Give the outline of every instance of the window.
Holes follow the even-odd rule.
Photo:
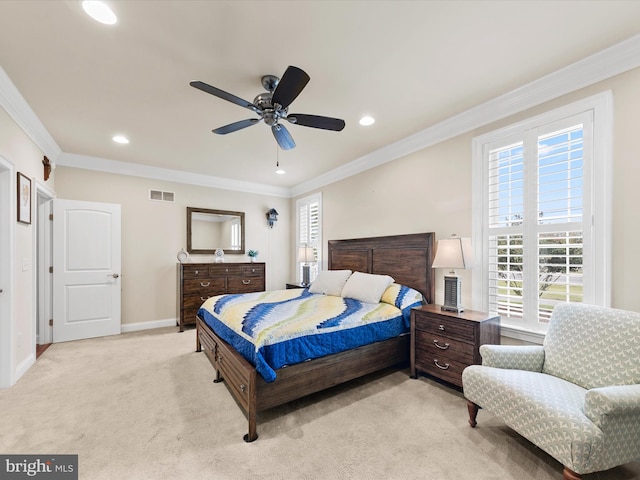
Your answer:
[[[296,247],[297,277],[300,282],[302,278],[302,270],[303,262],[298,261],[297,253],[300,246],[310,246],[314,248],[316,258],[316,262],[310,264],[310,276],[311,282],[317,276],[318,270],[321,263],[322,247],[321,219],[322,203],[321,192],[301,199],[296,202],[297,216],[297,242]]]
[[[603,94],[474,139],[474,242],[480,265],[474,273],[474,307],[501,315],[503,325],[509,330],[544,333],[554,307],[560,302],[578,302],[609,305],[608,237],[609,175],[610,167],[609,142],[610,94]]]

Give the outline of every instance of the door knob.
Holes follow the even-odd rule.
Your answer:
[[[109,276],[113,277],[115,279],[119,278],[120,275],[116,273],[112,273],[114,274],[106,274]]]

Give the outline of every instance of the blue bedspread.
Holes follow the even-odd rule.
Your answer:
[[[409,331],[410,322],[410,309],[422,303],[422,294],[405,286],[394,284],[387,289],[379,304],[372,304],[349,298],[309,293],[308,289],[294,289],[252,293],[223,295],[209,298],[199,309],[198,314],[217,335],[229,344],[255,367],[257,372],[269,383],[276,379],[276,369],[395,337]]]

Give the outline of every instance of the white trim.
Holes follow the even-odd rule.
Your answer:
[[[540,332],[532,332],[521,329],[516,328],[512,326],[506,326],[502,325],[500,331],[501,336],[512,338],[535,344],[542,344],[545,338],[545,334]]]
[[[35,347],[34,351],[29,354],[16,368],[15,377],[15,382],[20,378],[35,364],[36,360]]]
[[[164,168],[150,166],[69,153],[62,153],[59,157],[57,163],[61,166],[79,168],[117,174],[196,185],[214,188],[290,198],[289,188],[278,187],[250,182],[229,179]]]
[[[435,125],[380,149],[306,182],[301,183],[291,189],[292,196],[297,196],[372,168],[436,144],[549,101],[633,69],[640,66],[640,34],[629,39],[547,75],[516,89],[447,119]]]
[[[0,104],[18,125],[31,139],[48,158],[51,162],[52,169],[54,169],[57,158],[61,152],[60,148],[41,122],[22,95],[1,66],[0,67]]]
[[[15,383],[16,379],[13,363],[14,343],[14,325],[15,321],[14,308],[14,294],[13,290],[14,282],[15,231],[16,197],[15,185],[16,181],[16,172],[13,164],[0,155],[0,201],[0,221],[4,225],[0,231],[0,286],[3,290],[0,302],[0,389],[9,387]]]
[[[38,324],[38,329],[34,328],[34,353],[37,344],[45,344],[52,343],[52,329],[47,320],[53,318],[52,305],[52,274],[48,271],[52,263],[52,252],[50,251],[52,243],[52,223],[48,217],[53,213],[51,200],[56,199],[56,194],[38,179],[33,177],[35,195],[33,200],[34,210],[33,246],[34,245],[32,262],[33,267],[33,285],[37,285],[37,308],[33,309],[34,325]],[[41,207],[39,197],[47,203]],[[40,338],[36,335],[39,329]],[[42,249],[47,246],[47,250]]]
[[[102,159],[91,160],[92,157],[63,153],[0,66],[0,104],[48,157],[53,163],[108,172],[211,187],[265,194],[290,198],[301,195],[436,144],[556,98],[615,76],[640,66],[640,35],[636,35],[624,41],[549,74],[512,91],[488,101],[405,138],[363,156],[331,171],[289,189],[225,179],[203,175]],[[85,162],[71,159],[70,155],[89,160]]]
[[[171,318],[169,319],[159,320],[147,322],[141,322],[129,324],[121,324],[121,333],[125,333],[146,330],[158,328],[169,327],[177,327],[177,318]]]

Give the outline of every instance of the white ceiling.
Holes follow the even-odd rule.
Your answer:
[[[640,33],[640,1],[240,1],[109,1],[120,21],[114,26],[100,25],[84,14],[79,1],[0,1],[0,65],[64,153],[139,164],[287,188],[306,182],[503,94]],[[250,101],[263,90],[259,81],[263,74],[281,75],[288,65],[299,66],[312,78],[289,111],[343,118],[347,127],[340,133],[286,124],[298,146],[290,151],[279,150],[269,128],[263,123],[221,137],[210,130],[255,115],[248,110],[188,86],[193,79],[202,81]],[[123,147],[110,140],[117,132],[128,136],[132,143]],[[366,113],[377,118],[373,126],[361,127],[357,120]],[[288,173],[283,176],[274,174],[277,158]]]

